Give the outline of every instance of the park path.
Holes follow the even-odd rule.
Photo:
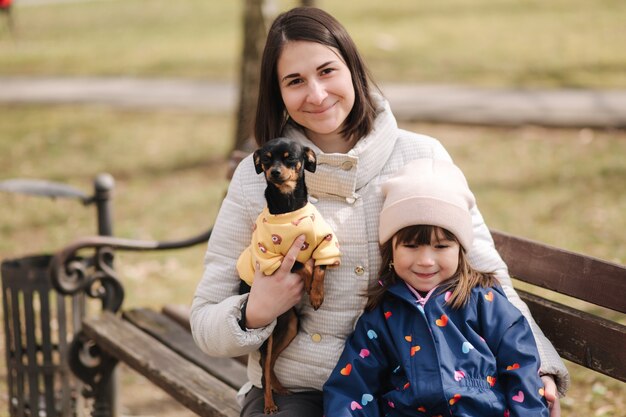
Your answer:
[[[454,85],[412,85],[385,83],[380,85],[398,119],[404,121],[415,121],[503,126],[535,125],[552,127],[593,128],[626,128],[626,90],[585,90],[571,89],[561,90],[480,88]],[[100,104],[130,108],[182,108],[196,111],[217,112],[231,112],[236,109],[237,91],[235,84],[225,82],[171,79],[64,77],[0,77],[0,104]]]

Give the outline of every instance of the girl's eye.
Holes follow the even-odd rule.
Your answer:
[[[334,71],[334,68],[326,68],[322,69],[320,73],[321,75],[325,75],[329,74]]]
[[[454,241],[448,240],[442,240],[444,241],[434,242],[432,246],[435,248],[440,249],[444,249],[456,246],[456,244]]]

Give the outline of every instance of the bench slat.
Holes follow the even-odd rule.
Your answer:
[[[237,390],[247,382],[247,375],[245,366],[231,358],[224,358],[210,357],[199,349],[188,331],[170,318],[153,310],[141,308],[124,311],[124,318],[143,330],[180,355],[218,378],[230,386]]]
[[[104,312],[98,317],[86,319],[83,324],[85,333],[95,341],[104,351],[128,365],[160,387],[183,405],[201,416],[212,417],[238,417],[240,413],[235,398],[236,391],[234,389],[183,358],[138,328],[109,312]]]
[[[540,328],[552,343],[562,357],[571,361],[622,381],[626,382],[626,348],[626,326],[600,318],[595,316],[537,296],[521,290],[517,290],[520,296],[527,304]]]
[[[517,279],[623,313],[626,313],[626,267],[595,258],[557,248],[492,230],[492,234],[498,251],[508,266],[510,274]]]
[[[166,316],[170,318],[186,329],[189,332],[191,332],[190,319],[190,314],[191,310],[189,306],[185,305],[177,304],[167,304],[162,307],[161,312]]]

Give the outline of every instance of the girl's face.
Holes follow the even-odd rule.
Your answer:
[[[460,246],[456,241],[447,239],[442,232],[435,232],[432,237],[430,245],[419,245],[412,243],[397,243],[396,236],[392,240],[394,269],[397,275],[404,281],[418,291],[428,292],[433,288],[454,275],[458,268]]]
[[[307,135],[323,152],[347,152],[354,144],[345,140],[339,133],[354,104],[355,96],[350,70],[344,62],[338,50],[318,43],[305,41],[291,41],[285,44],[277,65],[278,80],[284,104],[290,117],[305,129]]]

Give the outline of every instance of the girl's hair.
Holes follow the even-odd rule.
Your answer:
[[[279,15],[272,24],[268,34],[261,62],[260,82],[254,129],[256,141],[259,146],[276,137],[280,136],[288,120],[288,115],[283,102],[278,82],[277,65],[285,44],[291,41],[309,41],[336,48],[350,71],[355,95],[355,103],[344,124],[341,134],[347,139],[364,137],[372,131],[375,114],[375,106],[370,94],[371,77],[353,41],[343,26],[333,17],[321,9],[310,7],[298,7]]]
[[[444,282],[438,292],[451,291],[451,296],[446,303],[455,309],[465,306],[469,300],[472,289],[477,286],[486,287],[496,285],[497,281],[494,274],[490,272],[480,272],[471,267],[466,257],[464,248],[459,243],[459,263],[458,268],[454,275]],[[381,245],[382,264],[379,273],[379,281],[370,286],[367,293],[368,299],[365,309],[369,311],[378,306],[384,297],[389,287],[401,279],[390,265],[393,259],[393,237]],[[429,225],[415,225],[403,228],[396,233],[396,246],[405,243],[420,245],[430,245],[433,240],[438,241],[442,235],[447,239],[458,243],[458,239],[449,231],[441,227]]]

